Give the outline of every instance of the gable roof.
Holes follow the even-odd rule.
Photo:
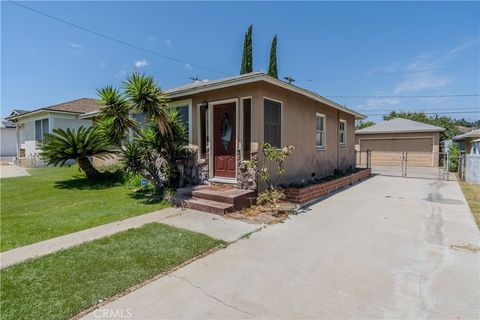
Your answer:
[[[243,84],[263,81],[300,94],[307,97],[325,104],[334,108],[353,115],[358,119],[364,119],[366,116],[326,98],[316,93],[274,78],[262,72],[254,72],[240,75],[216,80],[207,80],[199,81],[178,87],[166,90],[165,91],[169,98],[177,98],[208,91]]]
[[[25,113],[29,112],[28,110],[14,109],[13,109],[9,116],[10,117]]]
[[[407,119],[401,118],[397,118],[390,120],[381,122],[376,124],[372,126],[361,129],[355,131],[355,134],[364,134],[387,133],[396,133],[419,132],[440,132],[445,130],[444,128]]]
[[[480,129],[476,129],[466,133],[458,135],[452,138],[452,140],[463,140],[469,138],[480,138]]]
[[[75,100],[36,109],[32,111],[28,111],[14,115],[9,116],[7,119],[12,120],[29,115],[42,111],[48,111],[68,113],[78,114],[82,114],[98,110],[102,106],[96,99],[90,98],[83,98]],[[24,111],[23,109],[19,111]]]

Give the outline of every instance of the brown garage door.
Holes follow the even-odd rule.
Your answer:
[[[363,151],[371,150],[371,161],[372,165],[400,165],[403,157],[403,152],[408,152],[408,162],[410,166],[433,166],[434,162],[433,147],[433,138],[380,138],[378,139],[370,139],[360,140],[360,150]]]

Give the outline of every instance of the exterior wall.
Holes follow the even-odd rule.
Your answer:
[[[14,128],[1,128],[0,131],[0,157],[15,157],[16,155],[16,129]]]
[[[68,114],[57,114],[49,112],[46,112],[29,117],[23,118],[18,120],[19,130],[19,147],[25,151],[25,158],[30,159],[38,158],[40,151],[39,146],[37,143],[35,133],[35,121],[48,118],[49,120],[49,133],[52,133],[55,128],[65,129],[69,128],[77,130],[81,125],[88,127],[92,125],[92,121],[88,119],[78,119],[76,115]],[[36,165],[42,165],[41,161],[36,161]]]
[[[354,116],[287,90],[264,83],[261,91],[262,95],[282,102],[283,107],[282,118],[282,145],[292,145],[296,147],[293,154],[285,163],[286,174],[284,178],[285,182],[296,182],[303,183],[313,178],[320,178],[332,175],[335,169],[346,170],[355,167],[354,132],[355,120]],[[326,149],[315,149],[315,129],[316,113],[326,114]],[[339,146],[339,119],[347,121],[346,146]],[[258,114],[259,140],[263,142],[263,99],[262,105]]]
[[[251,152],[256,153],[264,138],[263,117],[263,102],[265,97],[282,101],[282,130],[281,145],[292,145],[296,148],[292,156],[285,163],[286,174],[283,182],[304,182],[313,178],[321,178],[333,174],[335,169],[346,170],[355,167],[355,151],[354,147],[355,137],[354,129],[355,123],[355,117],[326,105],[285,89],[266,83],[250,83],[201,93],[176,99],[179,100],[192,99],[192,145],[199,145],[200,141],[199,120],[199,105],[205,102],[211,103],[217,101],[233,99],[237,99],[237,122],[240,118],[240,97],[252,97]],[[315,149],[315,118],[317,112],[326,115],[326,150],[319,150]],[[345,120],[347,124],[346,146],[339,146],[339,119]],[[237,149],[239,152],[242,144],[240,133],[242,125],[237,125]],[[211,127],[211,119],[209,119],[209,127]]]

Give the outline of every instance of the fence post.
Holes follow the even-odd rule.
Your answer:
[[[404,176],[402,177],[406,178],[407,176],[407,172],[408,164],[407,166],[408,157],[408,153],[406,152],[404,152]]]

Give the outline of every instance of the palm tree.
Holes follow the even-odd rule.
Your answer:
[[[131,116],[132,113],[140,113],[145,115],[146,121],[156,123],[159,129],[162,134],[170,134],[171,130],[168,126],[168,122],[167,97],[154,81],[153,77],[138,73],[134,73],[128,77],[122,86],[124,94],[110,86],[96,90],[101,102],[105,107],[100,109],[99,116],[100,121],[99,124],[105,134],[114,144],[119,145],[128,138],[128,133],[132,131],[137,134],[139,133],[138,123]]]
[[[60,166],[64,165],[67,161],[71,160],[75,161],[86,175],[89,180],[98,180],[103,176],[92,164],[89,157],[95,156],[101,159],[107,158],[114,150],[102,137],[99,133],[97,127],[87,127],[81,126],[77,131],[69,128],[65,130],[61,129],[54,129],[52,134],[47,134],[42,145],[41,152],[42,159],[47,160],[48,165]]]

